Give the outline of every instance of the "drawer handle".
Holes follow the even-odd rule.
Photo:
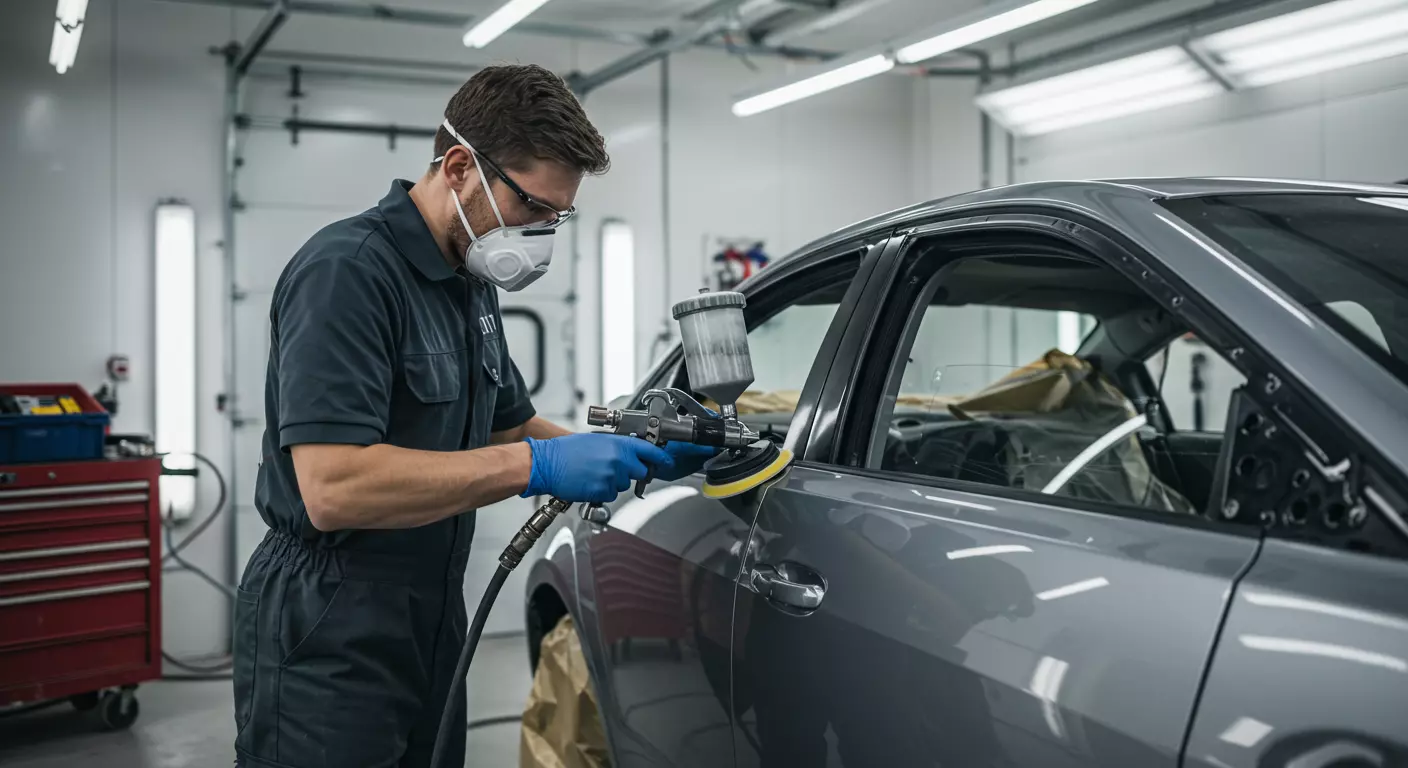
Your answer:
[[[149,491],[149,482],[144,480],[118,482],[41,487],[0,491],[0,500],[73,494],[96,493],[108,493],[122,491]]]
[[[146,580],[118,584],[31,594],[5,598],[0,598],[0,607],[49,602],[67,599],[134,591],[144,591],[150,589],[150,582]]]
[[[150,565],[150,558],[139,558],[126,560],[87,564],[32,571],[0,574],[0,584],[85,574],[97,573],[143,567]]]
[[[36,549],[5,552],[0,552],[0,562],[51,557],[138,548],[147,548],[150,544],[150,539],[139,539],[99,542],[88,544],[42,549]]]
[[[8,512],[107,505],[138,502],[144,503],[149,499],[146,493],[139,494],[120,494],[56,500],[19,502],[4,504],[0,504],[0,512]]]

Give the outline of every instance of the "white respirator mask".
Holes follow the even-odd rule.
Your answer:
[[[534,282],[548,270],[552,257],[555,229],[566,217],[558,214],[555,221],[521,226],[506,226],[484,172],[485,159],[445,120],[442,125],[458,142],[471,152],[482,186],[500,227],[479,236],[475,235],[456,192],[451,186],[452,197],[462,223],[471,241],[464,254],[465,268],[470,274],[510,292],[519,291]],[[513,190],[523,198],[527,196],[519,190]]]

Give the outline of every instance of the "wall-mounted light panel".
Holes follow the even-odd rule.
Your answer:
[[[635,256],[633,229],[628,224],[618,220],[605,220],[601,226],[600,239],[600,289],[602,398],[604,402],[634,391],[636,383]]]
[[[170,455],[163,461],[169,468],[194,469],[191,453],[196,450],[196,225],[194,209],[187,204],[171,201],[158,204],[155,214],[155,251],[154,256],[155,356],[154,377],[156,450]],[[195,478],[188,476],[166,476],[161,478],[162,511],[178,520],[190,516],[195,504]]]

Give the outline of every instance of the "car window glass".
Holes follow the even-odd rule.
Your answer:
[[[1135,325],[1125,320],[1157,308],[1157,304],[1130,282],[1107,268],[1059,262],[1050,265],[1033,257],[1025,259],[965,259],[933,278],[917,300],[928,302],[908,321],[874,430],[867,465],[875,469],[1179,514],[1196,514],[1206,507],[1220,444],[1226,392],[1215,407],[1204,401],[1209,436],[1170,441],[1142,409],[1146,393],[1110,375],[1100,364],[1119,357],[1119,346],[1100,330],[1103,317],[1127,330]],[[1186,385],[1192,351],[1176,341],[1165,378],[1176,375]],[[996,292],[1008,303],[977,304],[964,299]],[[1207,379],[1222,382],[1206,362],[1200,364]],[[1140,394],[1138,408],[1130,393]]]
[[[749,331],[748,338],[755,379],[736,404],[740,420],[761,434],[784,438],[786,429],[796,409],[804,383],[811,370],[824,336],[836,313],[839,304],[828,302],[815,304],[800,303],[788,307]],[[706,401],[711,408],[718,406]]]
[[[1408,297],[1408,198],[1312,194],[1277,194],[1184,198],[1159,201],[1163,206],[1211,239],[1386,368],[1403,382],[1408,382]]]
[[[849,257],[830,261],[809,273],[800,273],[776,285],[772,290],[794,292],[801,286],[807,286],[801,294],[787,297],[750,295],[744,314],[749,324],[748,339],[755,381],[735,404],[740,420],[765,437],[784,439],[804,386],[815,363],[824,338],[859,267],[862,252],[858,251]],[[653,386],[666,386],[665,381],[688,389],[688,371],[683,367],[670,370]],[[700,396],[701,404],[717,409],[718,404]]]
[[[1368,309],[1358,302],[1348,300],[1327,302],[1325,307],[1334,312],[1352,326],[1365,337],[1387,351],[1389,347],[1385,333]]]

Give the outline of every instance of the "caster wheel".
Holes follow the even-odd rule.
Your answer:
[[[130,691],[110,693],[103,695],[99,704],[99,714],[102,722],[107,730],[123,730],[128,728],[135,722],[139,713],[139,706],[137,701]]]
[[[99,704],[99,693],[95,691],[76,695],[72,697],[69,700],[74,709],[80,712],[85,712],[95,709]]]

